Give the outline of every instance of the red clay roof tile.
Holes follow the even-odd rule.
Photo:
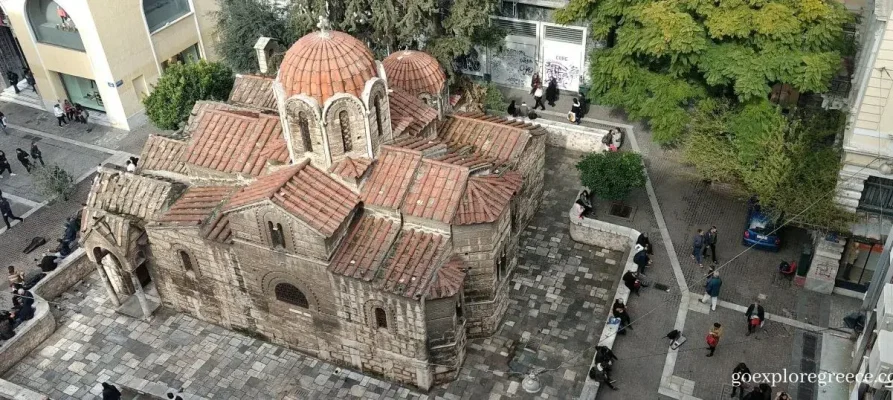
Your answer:
[[[494,158],[502,162],[515,162],[531,136],[530,130],[536,128],[531,125],[525,124],[515,124],[503,118],[485,115],[480,113],[470,113],[451,115],[438,129],[438,136],[452,147],[472,146],[474,151],[488,157]]]
[[[201,110],[188,147],[184,152],[183,159],[186,163],[223,172],[258,176],[263,172],[269,161],[286,163],[290,160],[278,117],[237,109],[222,110],[206,108]]]
[[[371,159],[364,157],[345,157],[344,159],[330,167],[329,172],[337,175],[345,179],[358,179],[364,175],[372,163]]]
[[[364,185],[361,192],[361,196],[366,204],[395,210],[399,208],[408,189],[415,176],[418,167],[422,159],[420,152],[388,146],[382,146],[379,158],[376,162],[370,177]]]
[[[401,210],[408,215],[448,223],[452,220],[459,205],[470,171],[466,168],[428,159],[424,159],[421,164],[418,173],[405,198]]]
[[[392,131],[395,138],[401,134],[417,136],[428,126],[438,118],[438,114],[436,110],[428,106],[414,96],[398,88],[394,88],[388,95],[389,107],[391,114]]]
[[[347,93],[360,97],[366,81],[378,75],[375,60],[370,50],[359,40],[345,33],[337,31],[312,32],[299,39],[286,53],[280,67],[278,77],[288,97],[297,94],[304,94],[313,98],[321,105],[335,93]]]
[[[513,195],[519,191],[523,180],[522,176],[518,172],[509,171],[501,176],[495,175],[476,176],[468,179],[468,184],[452,223],[459,225],[465,225],[481,223],[490,223],[495,221],[509,205]]]
[[[157,221],[163,224],[176,225],[200,225],[207,221],[220,206],[237,188],[230,186],[195,186],[190,188],[177,199],[174,203]]]
[[[144,146],[140,156],[139,171],[168,171],[182,174],[186,172],[185,166],[181,159],[189,143],[154,135],[150,135]]]
[[[375,274],[382,276],[376,278],[374,284],[385,291],[411,298],[423,295],[445,253],[447,240],[444,236],[412,229],[402,229],[394,247],[383,267],[383,272]]]
[[[342,243],[335,255],[329,269],[333,273],[367,281],[371,281],[375,276],[376,271],[380,268],[399,231],[399,223],[388,219],[363,216],[356,224]]]
[[[235,104],[240,106],[251,107],[263,110],[274,111],[278,111],[277,101],[272,88],[274,80],[270,78],[250,75],[237,75],[231,92],[229,98],[229,103]]]
[[[439,95],[445,86],[446,76],[436,59],[424,52],[406,50],[408,51],[399,51],[391,54],[382,61],[389,87],[400,88],[415,96],[424,93],[435,95]]]
[[[438,269],[435,277],[433,281],[430,285],[426,297],[428,299],[440,299],[455,296],[462,288],[466,274],[464,261],[455,254],[451,259]]]

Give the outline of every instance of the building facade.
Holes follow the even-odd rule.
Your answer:
[[[355,369],[424,389],[455,378],[464,360],[466,339],[494,334],[509,303],[510,276],[516,264],[519,234],[532,217],[542,197],[545,133],[540,127],[479,114],[450,114],[442,100],[445,76],[431,56],[418,52],[400,52],[379,63],[363,43],[345,33],[323,29],[301,38],[287,51],[275,79],[239,75],[228,102],[199,102],[180,138],[149,137],[136,173],[104,168],[94,182],[83,217],[82,243],[103,279],[111,302],[123,306],[138,303],[144,317],[152,313],[154,290],[163,305],[213,323]]]
[[[98,112],[93,114],[102,123],[129,130],[145,122],[142,100],[151,90],[166,66],[174,62],[217,58],[214,49],[214,32],[216,25],[212,14],[218,9],[215,0],[118,0],[114,1],[92,0],[0,0],[1,5],[19,45],[22,55],[35,77],[38,94],[34,106],[48,110],[63,98]]]

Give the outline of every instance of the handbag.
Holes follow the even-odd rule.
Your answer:
[[[572,112],[568,112],[567,117],[567,119],[571,122],[575,122],[576,120],[576,115],[575,113],[571,111]]]
[[[761,324],[760,319],[755,317],[750,319],[750,325],[754,327],[760,326]]]
[[[712,334],[707,334],[706,339],[706,341],[709,347],[714,347],[718,344],[718,340],[716,336]]]

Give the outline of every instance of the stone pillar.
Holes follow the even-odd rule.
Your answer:
[[[147,299],[142,286],[137,276],[131,271],[129,274],[134,287],[134,294],[138,300],[144,316],[144,320],[149,321],[151,318],[151,310]]]
[[[122,304],[121,303],[116,292],[115,291],[103,265],[97,261],[96,267],[107,291],[109,297],[115,306],[118,307]]]

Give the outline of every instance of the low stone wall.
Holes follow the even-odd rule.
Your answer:
[[[95,270],[95,265],[84,255],[86,254],[83,248],[79,248],[60,263],[56,269],[51,272],[33,287],[31,292],[40,297],[51,300],[61,295],[78,282],[86,278]]]
[[[575,241],[619,251],[626,251],[633,248],[640,232],[634,229],[588,218],[581,218],[574,212],[573,208],[568,212],[571,238]],[[599,338],[599,345],[612,349],[619,325],[607,323],[613,316],[609,313],[604,327]],[[600,383],[587,377],[579,398],[581,400],[595,400]],[[621,279],[613,298],[623,300],[625,305],[628,300],[630,292]],[[630,270],[634,271],[638,268],[633,261],[634,253],[630,250],[621,276]],[[595,357],[593,357],[590,368],[595,367]],[[584,373],[588,374],[588,368]]]
[[[569,123],[556,122],[542,118],[534,120],[519,118],[507,117],[507,119],[516,121],[533,123],[542,126],[548,133],[546,145],[586,152],[593,152],[605,150],[605,145],[601,142],[604,135],[607,134],[607,130],[580,126]]]
[[[42,394],[29,389],[4,380],[0,380],[0,399],[9,400],[49,400],[48,396]]]
[[[54,331],[56,326],[54,318],[50,312],[48,303],[40,297],[35,296],[35,316],[30,320],[25,322],[15,329],[16,333],[14,337],[4,343],[0,348],[0,374],[7,372],[13,366],[26,356],[51,335]]]

